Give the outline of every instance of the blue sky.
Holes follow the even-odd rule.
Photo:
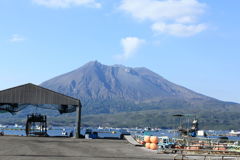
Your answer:
[[[220,0],[216,1],[202,0],[20,0],[0,0],[0,56],[1,60],[0,67],[0,90],[29,82],[38,84],[53,77],[75,69],[94,59],[106,65],[121,64],[132,67],[147,67],[170,81],[206,95],[227,101],[240,102],[240,76],[239,72],[240,64],[240,21],[239,0]]]

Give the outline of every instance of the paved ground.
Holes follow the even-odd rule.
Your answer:
[[[107,140],[103,139],[87,140],[83,139],[63,138],[56,138],[34,137],[20,137],[6,136],[2,136],[0,139],[0,160],[80,160],[121,160],[125,159],[134,160],[160,159],[164,160],[173,159],[173,155],[160,155],[147,150],[141,147],[136,147],[130,144],[124,140]]]

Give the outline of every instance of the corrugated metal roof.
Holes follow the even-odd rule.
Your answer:
[[[80,100],[61,94],[45,88],[29,83],[27,84],[8,89],[1,91],[0,92],[0,104],[47,104],[64,105],[68,105],[81,106]]]

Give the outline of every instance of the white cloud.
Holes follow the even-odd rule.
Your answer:
[[[26,39],[22,36],[17,34],[13,34],[9,40],[11,42],[20,42],[25,40]]]
[[[208,28],[205,24],[197,23],[199,16],[205,13],[207,5],[203,3],[198,2],[198,0],[122,0],[119,8],[125,12],[129,14],[134,18],[141,21],[147,20],[151,22],[153,31],[160,33],[170,34],[176,36],[192,36]]]
[[[196,21],[196,18],[192,16],[184,16],[186,17],[181,17],[176,19],[176,22],[181,23],[191,23]]]
[[[51,8],[68,8],[74,6],[87,6],[95,8],[101,8],[101,4],[99,3],[94,0],[34,0],[32,1],[36,3],[37,4],[41,5]]]
[[[156,23],[152,25],[152,28],[153,30],[158,32],[159,33],[165,33],[171,35],[185,37],[192,36],[196,34],[201,32],[207,28],[208,27],[204,24],[191,25],[179,24],[180,23],[173,24],[157,23]]]
[[[130,58],[134,55],[141,45],[145,43],[145,40],[137,38],[138,37],[127,37],[122,39],[121,40],[121,44],[123,48],[123,53],[119,55],[116,55],[116,58],[121,60],[125,60]]]

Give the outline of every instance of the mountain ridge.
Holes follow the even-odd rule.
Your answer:
[[[136,111],[165,108],[176,108],[176,106],[184,108],[213,107],[220,106],[224,107],[235,104],[232,104],[215,99],[196,92],[171,82],[154,72],[144,67],[128,67],[121,65],[104,65],[97,61],[92,61],[77,69],[53,78],[40,84],[41,86],[80,99],[85,107],[83,111],[88,114],[107,113],[113,113],[129,111]]]
[[[55,77],[40,84],[43,87],[80,99],[82,104],[82,126],[89,127],[96,127],[100,126],[113,127],[142,127],[175,128],[179,121],[171,115],[180,114],[194,115],[199,119],[201,128],[206,129],[239,129],[240,104],[232,102],[226,102],[209,97],[168,81],[163,77],[152,71],[144,67],[126,67],[122,65],[114,65],[110,66],[104,65],[96,61],[91,61],[81,67],[69,72]],[[13,117],[9,117],[9,113],[3,113],[0,120],[1,124],[18,123],[25,124],[25,118],[27,114],[33,113],[37,112],[48,116],[49,124],[60,126],[74,126],[75,122],[76,113],[65,114],[61,115],[57,111],[42,109],[36,110],[36,107],[32,106],[21,111]]]

